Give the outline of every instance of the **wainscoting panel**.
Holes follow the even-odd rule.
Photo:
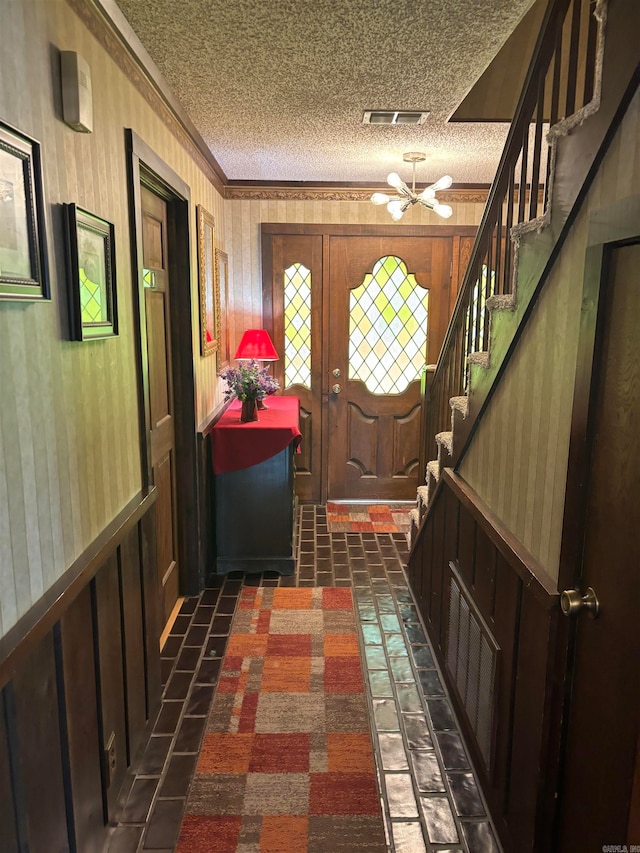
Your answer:
[[[62,616],[58,631],[58,688],[66,714],[61,721],[63,727],[61,734],[63,760],[68,768],[75,834],[79,850],[88,853],[99,853],[100,847],[98,843],[104,822],[101,770],[100,763],[95,761],[96,751],[100,749],[98,734],[98,707],[96,699],[95,648],[93,629],[92,600],[88,585],[82,591]]]
[[[495,823],[506,853],[548,849],[555,779],[545,772],[543,757],[548,754],[547,731],[551,678],[553,629],[559,613],[555,583],[479,499],[462,478],[447,468],[443,473],[427,515],[417,535],[408,563],[409,579],[464,730]]]
[[[104,849],[109,821],[115,820],[119,794],[127,771],[145,740],[160,703],[158,593],[155,565],[155,491],[134,498],[52,589],[0,641],[0,846],[1,853],[35,853],[99,853]]]
[[[12,762],[21,778],[22,795],[16,804],[19,812],[24,810],[28,834],[28,853],[61,853],[67,849],[67,832],[65,808],[65,781],[63,777],[60,743],[60,723],[58,709],[58,697],[53,633],[51,631],[34,651],[27,666],[20,671],[11,684],[12,702],[14,715],[8,714]]]

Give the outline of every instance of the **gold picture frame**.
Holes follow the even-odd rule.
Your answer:
[[[230,331],[228,321],[229,299],[229,263],[227,253],[220,249],[216,249],[216,279],[220,306],[219,317],[220,321],[219,330],[219,340],[218,357],[220,370],[230,366],[231,359],[230,344]]]
[[[197,205],[197,212],[199,286],[200,306],[201,348],[202,358],[218,352],[220,341],[220,291],[216,266],[215,231],[215,224],[213,216],[201,205]]]

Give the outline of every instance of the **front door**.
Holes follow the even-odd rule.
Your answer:
[[[583,611],[575,617],[575,649],[565,765],[560,808],[559,852],[564,853],[621,849],[640,844],[639,791],[634,791],[634,769],[639,784],[637,747],[640,730],[640,634],[637,627],[640,610],[640,556],[639,521],[640,453],[638,447],[638,425],[640,421],[640,370],[637,353],[638,331],[640,324],[640,291],[637,272],[640,267],[640,243],[612,249],[604,295],[605,305],[601,353],[596,365],[592,395],[593,446],[580,591],[593,587],[601,605],[596,620]]]
[[[315,502],[339,498],[415,499],[419,473],[421,403],[418,377],[425,362],[436,363],[449,318],[453,235],[441,236],[441,229],[431,229],[436,236],[398,236],[398,228],[377,229],[380,236],[363,236],[347,226],[295,226],[304,233],[278,233],[272,225],[263,226],[263,317],[282,358],[272,366],[285,394],[297,395],[301,401],[302,454],[296,456],[296,492],[302,501]]]
[[[447,327],[451,270],[451,238],[402,237],[332,237],[330,244],[329,261],[330,267],[328,352],[330,377],[328,401],[328,495],[330,499],[372,499],[415,500],[419,477],[421,409],[420,374],[426,363],[435,363]]]
[[[179,589],[176,524],[176,490],[174,417],[170,323],[170,292],[167,227],[167,206],[164,200],[142,185],[141,190],[144,281],[146,331],[146,347],[148,363],[150,420],[150,447],[153,482],[157,490],[156,510],[158,579],[162,602],[163,624],[167,622],[177,601]]]

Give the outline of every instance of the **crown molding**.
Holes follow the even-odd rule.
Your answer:
[[[346,201],[355,202],[370,201],[371,193],[384,189],[383,185],[362,188],[330,186],[304,188],[299,186],[271,185],[266,183],[259,186],[248,186],[226,185],[224,195],[225,199],[245,200],[318,201]],[[489,190],[489,186],[478,186],[471,188],[452,188],[438,192],[438,200],[442,202],[469,203],[486,203]]]

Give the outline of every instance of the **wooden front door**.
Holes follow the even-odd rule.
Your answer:
[[[640,244],[613,248],[601,298],[604,302],[602,333],[597,336],[591,397],[592,450],[581,575],[576,585],[582,593],[592,586],[600,602],[600,613],[595,620],[582,610],[575,618],[575,648],[564,772],[559,810],[560,819],[558,852],[577,853],[590,850],[623,849],[623,845],[640,845],[639,789],[634,792],[634,767],[636,775],[636,790],[640,785],[637,750],[640,727],[640,633],[637,628],[640,611],[640,541],[638,537],[640,468],[637,432],[640,421],[640,369],[637,354],[638,329],[640,325],[640,291],[637,271],[640,267]]]
[[[170,323],[170,291],[167,237],[167,206],[164,200],[143,186],[141,190],[146,339],[149,383],[150,433],[150,448],[153,482],[157,490],[156,512],[157,534],[157,565],[162,604],[163,624],[167,621],[177,601],[179,588],[176,518],[176,487],[174,417]]]
[[[420,364],[436,362],[449,319],[449,297],[451,274],[451,239],[407,237],[331,237],[329,255],[330,267],[328,353],[330,380],[328,399],[328,498],[414,500],[419,480],[421,401],[419,375]]]
[[[413,361],[413,381],[396,384],[390,391],[378,382],[370,382],[350,376],[349,343],[351,297],[383,265],[383,275],[404,276],[414,283],[408,287],[425,297],[422,306],[415,306],[415,295],[407,300],[406,286],[400,287],[401,293],[381,293],[377,305],[366,309],[369,318],[377,311],[377,327],[386,320],[395,331],[393,345],[403,359],[412,348],[406,330],[421,323],[426,337],[426,363],[436,363],[448,322],[451,298],[452,246],[461,237],[446,227],[405,229],[411,236],[399,236],[398,227],[371,227],[367,237],[358,226],[295,226],[263,225],[263,319],[282,358],[272,366],[285,394],[297,395],[301,401],[302,454],[296,456],[296,492],[302,501],[318,503],[339,498],[415,499],[419,476],[421,402],[418,375],[425,360],[425,347]],[[363,346],[380,352],[386,345],[388,329],[379,340]],[[474,229],[460,227],[461,236],[470,239]],[[361,317],[367,296],[359,304]],[[381,307],[380,299],[393,303]],[[366,337],[362,322],[358,330]],[[379,375],[379,364],[373,370]]]

